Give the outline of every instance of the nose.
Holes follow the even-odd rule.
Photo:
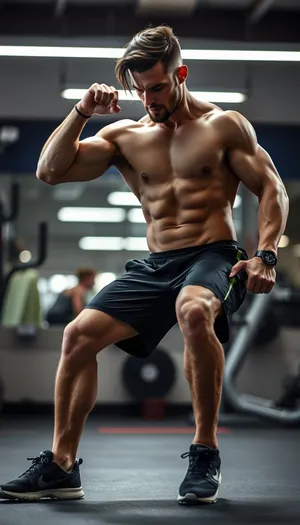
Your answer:
[[[154,94],[150,92],[150,93],[145,92],[144,97],[144,103],[146,107],[153,105],[155,102],[154,98]]]

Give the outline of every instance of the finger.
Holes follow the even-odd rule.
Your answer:
[[[103,106],[107,106],[109,104],[110,100],[110,92],[108,86],[104,84],[101,84],[95,95],[95,102],[99,105]]]
[[[256,280],[254,287],[254,293],[261,294],[265,293],[267,289],[268,284],[268,280],[264,278],[260,277],[259,276]]]
[[[110,89],[113,95],[113,97],[110,103],[110,107],[109,110],[110,114],[117,113],[121,112],[121,108],[118,104],[119,97],[119,93],[118,92],[114,86],[110,86]]]
[[[229,276],[231,278],[238,274],[244,267],[245,269],[245,262],[240,262],[238,263],[232,267],[231,272]]]
[[[271,292],[274,286],[274,283],[269,283],[266,287],[266,289],[264,293],[266,293],[266,294]]]
[[[109,112],[110,114],[119,113],[121,111],[121,107],[117,105],[117,106],[112,105],[111,107],[110,105]]]
[[[248,288],[247,287],[248,291],[249,291],[255,294],[258,294],[259,292],[259,287],[255,284],[250,284]]]
[[[117,106],[118,105],[119,95],[118,91],[114,86],[110,86],[110,89],[113,94],[113,96],[112,100],[111,105]]]
[[[247,290],[250,292],[255,293],[256,281],[256,279],[252,276],[250,277],[248,277],[247,284]]]
[[[103,103],[103,96],[104,98],[103,87],[102,89],[100,85],[95,91],[94,96],[94,100],[97,105],[102,105]]]
[[[269,286],[269,282],[265,279],[260,279],[254,284],[253,291],[254,293],[259,294],[263,294],[268,293]]]

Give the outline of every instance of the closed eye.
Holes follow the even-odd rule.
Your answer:
[[[154,86],[150,88],[149,87],[149,91],[154,92],[158,92],[162,90],[166,87],[166,84],[159,84]],[[140,94],[144,92],[144,90],[140,89],[135,86],[132,86],[138,94]]]
[[[162,90],[165,86],[164,84],[160,84],[162,85],[153,86],[155,87],[151,88],[151,91],[157,92]]]

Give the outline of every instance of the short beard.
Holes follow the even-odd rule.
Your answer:
[[[150,112],[152,110],[147,110],[149,116],[153,122],[158,123],[162,123],[167,121],[177,109],[181,101],[180,90],[179,85],[177,90],[176,88],[176,97],[173,109],[169,111],[165,109],[161,116],[153,117]]]
[[[171,113],[165,109],[163,113],[159,116],[154,116],[151,114],[151,110],[146,109],[151,120],[156,123],[161,123],[165,122],[169,119],[172,114],[173,113]]]

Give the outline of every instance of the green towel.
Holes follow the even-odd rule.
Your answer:
[[[16,326],[22,324],[27,324],[37,326],[41,326],[42,318],[38,288],[38,274],[36,270],[32,269],[21,271],[19,271],[14,274],[9,281],[4,299],[2,315],[2,324],[5,326]]]

